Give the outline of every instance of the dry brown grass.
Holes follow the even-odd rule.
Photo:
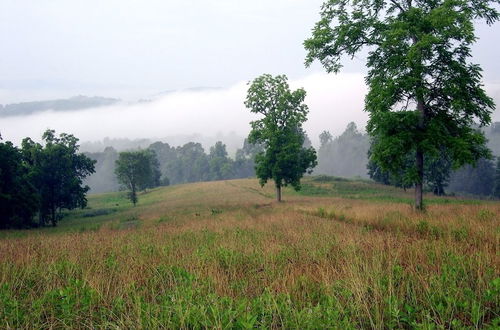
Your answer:
[[[4,305],[0,320],[6,326],[48,325],[65,327],[58,300],[48,294],[72,286],[70,279],[78,279],[94,296],[89,310],[82,309],[78,300],[83,299],[80,286],[76,291],[68,322],[78,326],[105,326],[103,319],[109,318],[112,326],[140,326],[195,327],[203,325],[222,327],[227,317],[230,327],[243,327],[238,318],[246,314],[242,312],[216,318],[202,308],[211,306],[229,310],[242,301],[251,315],[256,315],[255,325],[275,327],[303,327],[302,318],[312,326],[340,326],[344,321],[355,327],[408,327],[432,324],[445,327],[494,325],[499,316],[498,293],[500,256],[499,225],[500,203],[429,205],[425,213],[414,212],[407,204],[336,197],[315,197],[287,194],[284,203],[274,203],[272,187],[259,188],[255,179],[185,185],[152,191],[142,197],[143,204],[134,209],[128,208],[114,214],[97,231],[71,232],[51,235],[35,231],[22,238],[8,237],[0,240],[0,285],[4,287],[4,295],[29,311],[27,316],[15,318]],[[173,294],[181,295],[167,305],[172,308],[191,299],[195,302],[183,306],[194,310],[196,321],[155,314],[153,306],[161,306],[161,300]],[[303,318],[303,309],[324,307],[339,312],[331,320]],[[123,218],[133,214],[138,218],[139,226],[122,226]],[[178,293],[181,287],[203,297],[199,305],[186,293]],[[277,305],[273,307],[261,301],[269,295]],[[220,303],[221,297],[228,297],[234,306]],[[149,321],[141,319],[145,308],[149,308]],[[265,318],[259,308],[270,310],[270,320]],[[111,311],[104,318],[102,309]],[[47,305],[36,307],[37,300]],[[121,300],[124,307],[116,307]]]

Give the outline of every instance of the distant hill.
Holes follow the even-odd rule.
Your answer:
[[[100,97],[97,96],[91,97],[79,95],[66,99],[61,99],[29,102],[25,102],[12,104],[0,105],[0,117],[29,115],[38,112],[47,110],[60,111],[69,111],[104,106],[111,105],[121,101],[119,99]]]

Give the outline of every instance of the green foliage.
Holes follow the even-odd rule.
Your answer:
[[[29,169],[29,179],[37,191],[39,198],[39,224],[44,225],[50,223],[55,226],[62,216],[61,210],[65,209],[84,208],[87,204],[86,194],[89,190],[89,186],[83,186],[83,180],[94,172],[94,161],[83,154],[78,154],[79,147],[77,138],[70,134],[62,133],[57,138],[54,130],[47,130],[43,135],[44,146],[26,137],[22,142],[22,149],[23,157]]]
[[[265,150],[257,154],[255,159],[256,165],[256,174],[262,186],[270,179],[274,180],[278,193],[278,200],[281,200],[281,187],[291,185],[295,190],[300,190],[300,180],[305,172],[310,172],[316,165],[316,152],[312,147],[304,148],[305,135],[302,129],[302,125],[307,119],[308,107],[303,103],[306,93],[303,88],[292,92],[289,87],[286,76],[282,75],[274,77],[268,74],[264,74],[253,81],[249,87],[245,104],[251,112],[263,115],[262,119],[251,122],[252,129],[249,135],[249,142],[262,144]]]
[[[134,205],[138,202],[137,191],[155,187],[160,185],[160,177],[159,164],[154,151],[148,150],[139,150],[141,151],[121,152],[116,163],[115,173],[119,182],[129,190],[128,196],[130,200]]]
[[[33,217],[38,209],[39,197],[35,188],[32,184],[29,177],[29,169],[28,165],[23,159],[21,151],[10,142],[2,142],[0,145],[0,228],[6,228],[13,227],[20,228],[33,226]]]
[[[226,149],[226,145],[219,141],[210,149],[210,154],[208,155],[209,165],[209,169],[210,173],[209,175],[211,180],[219,180],[228,179],[232,178],[233,174],[233,162],[228,156]]]
[[[497,159],[497,163],[495,177],[495,188],[493,194],[494,197],[499,198],[500,198],[500,156],[498,156]]]
[[[371,159],[384,170],[398,174],[401,168],[405,168],[404,179],[416,185],[417,207],[421,207],[421,186],[423,182],[424,155],[436,158],[444,150],[455,167],[475,162],[482,157],[489,156],[483,134],[471,128],[476,119],[482,126],[490,123],[494,102],[482,89],[480,67],[467,61],[471,56],[471,46],[475,40],[473,20],[479,18],[491,24],[498,20],[499,15],[494,4],[498,4],[499,0],[481,1],[388,1],[368,0],[364,1],[328,0],[322,5],[321,18],[313,30],[312,37],[303,42],[307,52],[306,65],[310,65],[315,59],[319,60],[328,72],[339,72],[343,55],[354,57],[364,46],[369,48],[367,63],[369,70],[366,80],[369,88],[364,107],[370,114],[367,131],[377,141],[372,147]],[[407,166],[407,154],[415,154],[416,160],[412,167]]]
[[[446,152],[442,152],[437,158],[429,158],[425,164],[424,169],[424,181],[432,192],[436,195],[439,196],[445,195],[445,189],[449,182],[452,169],[452,165],[449,156]],[[392,171],[384,170],[375,161],[371,160],[368,163],[367,167],[370,178],[377,182],[388,185],[392,185],[398,187],[407,188],[412,185],[412,179],[408,176],[414,164],[415,154],[407,154],[405,163],[398,169],[393,169]],[[372,152],[370,148],[368,155],[370,156]]]
[[[255,158],[257,154],[264,151],[262,144],[255,144],[249,143],[247,137],[244,141],[243,147],[237,150],[234,165],[234,171],[235,178],[246,178],[255,176]]]
[[[172,184],[192,182],[207,181],[209,178],[209,165],[207,157],[201,143],[190,142],[171,151],[172,160],[167,165],[167,169],[168,177],[172,179]]]

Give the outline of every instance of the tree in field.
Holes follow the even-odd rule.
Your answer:
[[[482,126],[491,122],[490,115],[494,106],[493,100],[484,93],[481,82],[481,67],[468,61],[471,56],[471,46],[476,40],[473,23],[474,19],[484,19],[488,25],[498,20],[499,15],[494,6],[500,0],[433,0],[380,1],[376,0],[328,0],[322,6],[321,19],[314,27],[311,38],[303,42],[307,52],[306,65],[310,65],[314,60],[318,59],[329,73],[340,71],[343,56],[354,56],[367,46],[368,52],[367,65],[369,70],[366,80],[369,90],[365,100],[365,110],[371,114],[366,131],[378,142],[372,146],[371,159],[385,170],[396,172],[403,166],[408,154],[415,154],[414,164],[405,173],[405,179],[415,184],[415,207],[422,210],[422,186],[424,182],[424,161],[437,157],[442,150],[446,150],[455,167],[468,163],[474,163],[482,157],[489,155],[484,136],[470,127],[477,121]]]
[[[500,198],[500,156],[498,156],[497,159],[497,163],[495,177],[495,187],[493,192],[493,196],[497,198]]]
[[[303,88],[291,92],[285,75],[272,76],[267,73],[253,80],[248,90],[245,105],[253,113],[261,114],[264,118],[251,122],[252,129],[249,135],[248,142],[254,144],[260,144],[264,147],[264,151],[257,154],[255,158],[256,168],[256,174],[262,186],[271,178],[275,183],[277,200],[281,202],[281,187],[290,185],[296,190],[300,190],[300,180],[306,171],[310,173],[316,164],[316,151],[311,147],[307,148],[303,147],[305,136],[302,129],[302,124],[307,120],[308,106],[303,103],[306,93]]]
[[[138,201],[137,192],[144,189],[154,187],[159,185],[159,171],[155,153],[150,150],[138,150],[140,151],[121,152],[115,166],[115,173],[119,182],[129,190],[128,196],[130,200],[135,206]]]
[[[54,227],[62,216],[60,212],[64,209],[84,208],[87,204],[86,194],[90,188],[83,185],[83,180],[95,171],[94,166],[95,162],[85,155],[78,153],[79,147],[77,138],[70,134],[62,133],[57,137],[54,130],[47,130],[43,135],[44,146],[26,137],[22,142],[22,148],[23,158],[29,169],[29,179],[37,191],[39,198],[39,224],[44,225],[50,222]]]

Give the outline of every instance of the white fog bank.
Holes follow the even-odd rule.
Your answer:
[[[139,138],[162,139],[168,136],[196,134],[206,136],[236,134],[243,137],[247,135],[250,129],[249,122],[257,118],[243,104],[248,86],[244,81],[229,88],[200,91],[177,92],[163,96],[151,101],[129,105],[123,104],[77,111],[61,112],[47,111],[29,116],[9,117],[0,119],[0,132],[4,140],[9,140],[17,144],[27,136],[39,141],[43,132],[48,128],[55,129],[58,133],[63,132],[73,134],[82,141],[98,141],[106,137],[135,139]],[[363,74],[348,74],[328,75],[321,72],[296,80],[289,81],[293,89],[303,87],[307,92],[306,102],[310,111],[305,128],[314,145],[318,145],[318,135],[324,130],[329,130],[334,136],[341,134],[349,122],[354,121],[360,129],[364,128],[369,115],[362,111],[366,89]],[[486,88],[493,97],[500,95],[499,85],[494,84]],[[500,120],[498,110],[493,116],[493,120]]]

